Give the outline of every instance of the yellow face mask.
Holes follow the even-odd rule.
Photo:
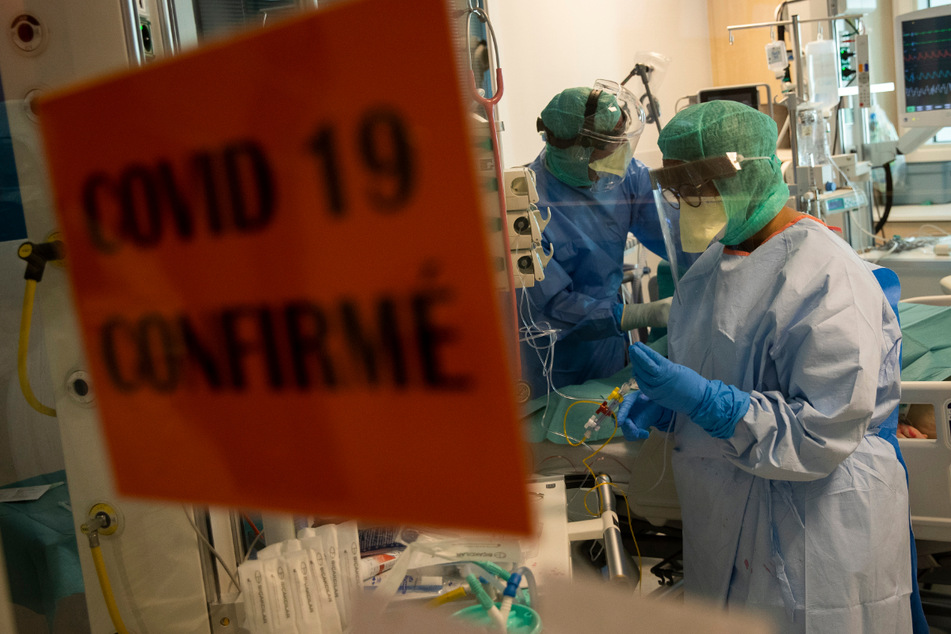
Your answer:
[[[592,170],[599,173],[604,173],[622,177],[626,174],[627,168],[632,158],[632,150],[629,143],[623,143],[619,148],[607,156],[590,162],[588,167]]]
[[[699,206],[694,207],[684,204],[680,204],[680,218],[679,222],[681,243],[684,253],[702,253],[727,224],[728,219],[723,201],[719,195],[712,197],[701,197]]]

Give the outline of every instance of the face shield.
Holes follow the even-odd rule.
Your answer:
[[[663,232],[668,256],[675,282],[678,281],[678,253],[701,253],[713,242],[724,234],[729,220],[726,203],[721,195],[723,182],[733,178],[741,171],[743,163],[754,160],[769,160],[769,156],[745,158],[733,151],[720,155],[689,162],[669,162],[664,168],[649,170],[654,196]]]
[[[646,113],[634,95],[615,82],[607,80],[597,80],[584,105],[583,123],[579,132],[571,138],[562,138],[553,133],[550,127],[539,117],[537,126],[549,148],[549,166],[555,168],[555,175],[568,184],[581,187],[589,187],[596,192],[608,191],[621,183],[625,177],[639,137],[645,125]]]

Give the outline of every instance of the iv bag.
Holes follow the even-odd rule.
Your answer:
[[[827,110],[839,104],[838,87],[838,57],[835,42],[831,40],[818,40],[809,43],[805,46],[809,96],[808,103],[805,107]]]

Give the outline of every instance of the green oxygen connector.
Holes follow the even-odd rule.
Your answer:
[[[471,573],[465,576],[470,588],[480,604],[484,609],[488,610],[495,605],[491,598],[485,590],[475,575]]]

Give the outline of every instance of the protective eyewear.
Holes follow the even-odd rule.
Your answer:
[[[651,171],[651,175],[661,192],[664,200],[675,209],[679,209],[681,201],[694,208],[699,207],[704,194],[709,195],[709,185],[715,181],[734,177],[742,168],[742,163],[753,160],[770,160],[771,157],[752,157],[746,158],[734,152],[729,152],[722,155],[684,163]]]
[[[575,146],[588,147],[605,155],[615,151],[624,144],[630,144],[632,153],[646,120],[646,113],[633,94],[616,82],[608,80],[597,80],[585,104],[584,119],[581,130],[576,136],[569,138],[560,138],[553,134],[539,116],[536,125],[538,131],[543,134],[546,142],[556,148],[563,149]],[[606,92],[614,96],[620,116],[612,131],[598,132],[595,128],[595,117],[598,111],[599,98]]]

